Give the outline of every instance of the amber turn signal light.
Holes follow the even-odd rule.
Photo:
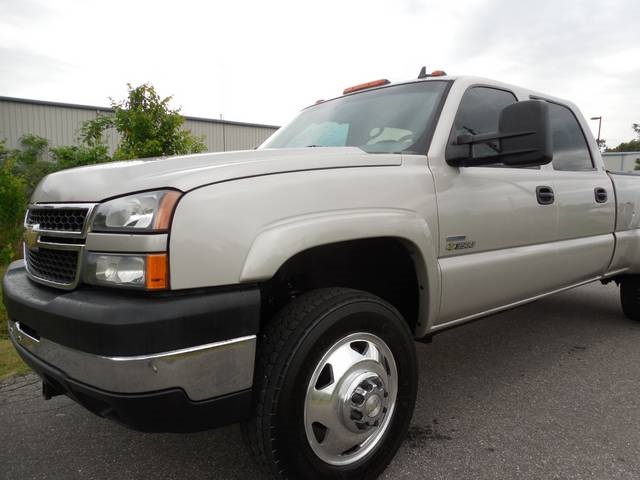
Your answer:
[[[146,256],[146,270],[145,274],[146,282],[146,288],[149,290],[167,289],[169,285],[168,272],[168,255],[164,253],[162,254],[150,254]]]

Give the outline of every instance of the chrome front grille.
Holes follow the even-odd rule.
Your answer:
[[[31,226],[38,225],[40,230],[68,232],[75,232],[80,233],[82,232],[89,209],[85,207],[78,208],[72,207],[50,208],[52,207],[39,207],[35,206],[29,209],[26,219],[26,224]]]
[[[26,261],[29,267],[29,271],[38,278],[43,279],[60,284],[69,285],[74,283],[78,267],[78,261],[79,251],[69,250],[58,250],[40,247],[36,250],[26,250]]]
[[[46,285],[64,289],[73,289],[78,285],[79,281],[87,232],[91,221],[94,204],[36,204],[30,206],[25,216],[24,255],[27,273],[32,280]]]

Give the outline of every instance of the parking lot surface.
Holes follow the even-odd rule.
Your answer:
[[[640,324],[623,318],[615,285],[593,284],[439,334],[430,345],[417,344],[421,375],[417,406],[408,437],[383,479],[640,479]],[[243,446],[238,426],[194,434],[147,434],[131,431],[90,414],[63,396],[43,402],[37,377],[30,375],[0,384],[0,479],[137,479],[243,479],[259,478]]]

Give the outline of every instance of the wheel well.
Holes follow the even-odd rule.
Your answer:
[[[284,263],[273,277],[261,285],[263,315],[268,319],[292,299],[309,290],[326,287],[347,287],[366,291],[378,296],[392,304],[403,316],[413,332],[418,321],[421,287],[417,276],[411,246],[402,239],[390,237],[381,237],[340,242],[315,247],[296,254]]]

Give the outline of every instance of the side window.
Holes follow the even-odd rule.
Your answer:
[[[454,137],[461,134],[478,134],[489,133],[497,131],[500,111],[506,106],[518,102],[513,92],[487,87],[471,87],[463,95],[454,124]],[[494,155],[500,149],[496,141],[474,145],[474,155],[481,157]]]
[[[549,110],[553,141],[553,159],[552,164],[555,170],[565,171],[588,170],[593,170],[593,164],[586,140],[582,130],[576,118],[570,109],[564,106],[553,103],[549,103]]]

